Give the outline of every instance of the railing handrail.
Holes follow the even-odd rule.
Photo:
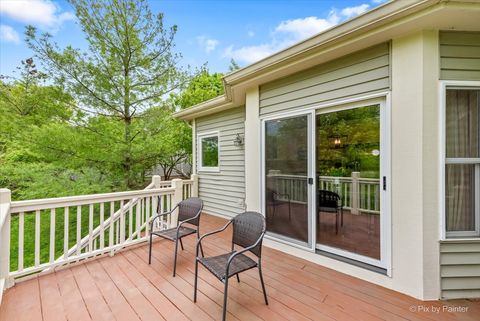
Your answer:
[[[17,201],[11,202],[11,206],[10,213],[28,212],[37,210],[48,209],[91,204],[104,202],[115,201],[132,198],[139,196],[148,196],[168,194],[174,191],[173,187],[168,188],[162,188],[139,190],[121,192],[117,192],[97,194],[89,194],[85,195],[50,198],[31,200]]]

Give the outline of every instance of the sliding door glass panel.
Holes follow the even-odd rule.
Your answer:
[[[380,105],[373,105],[364,107],[320,114],[316,118],[316,169],[317,189],[316,194],[317,244],[380,260],[380,190]]]
[[[308,152],[308,115],[291,118],[267,121],[265,123],[265,205],[267,224],[267,231],[285,237],[303,242],[308,242],[309,227],[308,206]]]

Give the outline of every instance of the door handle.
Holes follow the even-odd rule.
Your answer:
[[[313,178],[308,178],[308,183],[309,185],[313,185]]]
[[[386,176],[383,176],[383,190],[386,191],[387,189],[387,185],[386,180],[387,182]]]

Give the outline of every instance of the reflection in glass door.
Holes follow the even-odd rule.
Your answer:
[[[381,195],[380,168],[380,105],[363,107],[320,114],[316,115],[316,186],[316,237],[317,247],[335,252],[335,250],[375,260],[381,260],[381,242],[380,219],[382,214],[380,210]]]
[[[265,140],[265,181],[264,200],[267,223],[267,231],[281,237],[304,244],[309,242],[309,230],[310,226],[308,180],[309,166],[312,154],[309,150],[310,137],[309,139],[311,115],[304,115],[295,117],[266,121],[264,134]]]

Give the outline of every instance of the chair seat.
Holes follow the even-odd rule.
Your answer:
[[[203,265],[219,279],[222,281],[225,279],[225,274],[227,263],[229,258],[235,251],[232,252],[212,257],[198,257],[199,262]],[[257,262],[244,254],[240,254],[234,258],[230,265],[229,272],[229,277],[241,272],[252,268],[257,266]]]
[[[166,230],[156,231],[152,232],[153,235],[156,235],[170,240],[175,241],[176,239],[177,228],[171,228]],[[197,233],[196,232],[196,230],[192,228],[186,227],[181,226],[179,230],[178,239],[182,238],[191,234]]]
[[[335,213],[339,210],[335,207],[326,207],[320,206],[319,209],[320,212],[326,212]]]

